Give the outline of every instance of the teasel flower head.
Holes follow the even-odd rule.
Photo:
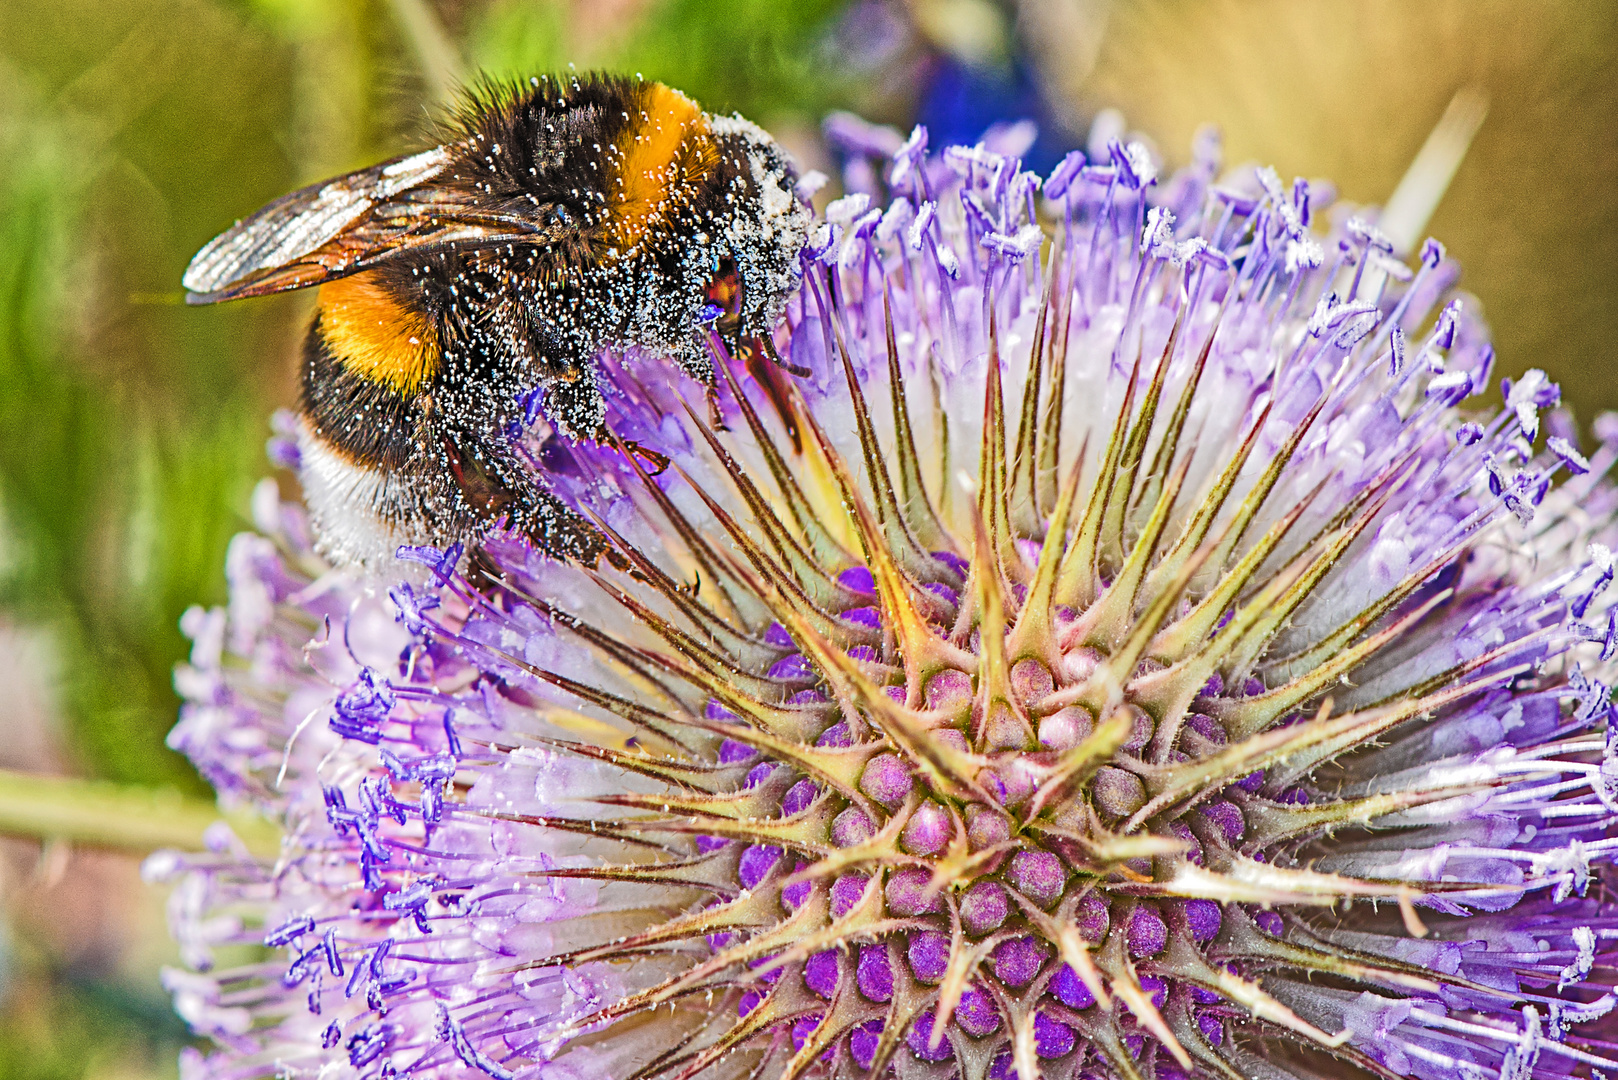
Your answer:
[[[512,434],[554,491],[606,536],[612,555],[594,567],[556,562],[502,537],[474,551],[405,549],[391,590],[330,572],[313,556],[299,510],[260,490],[258,528],[230,550],[231,607],[188,616],[197,651],[179,679],[188,703],[172,738],[230,800],[258,805],[285,825],[280,858],[257,861],[222,833],[214,851],[153,857],[151,875],[176,881],[172,917],[189,969],[169,974],[179,1011],[216,1049],[187,1052],[186,1077],[323,1076],[1088,1078],[1533,1077],[1618,1068],[1606,1029],[1618,918],[1609,895],[1618,781],[1605,679],[1618,639],[1611,585],[1618,423],[1597,421],[1603,444],[1586,459],[1543,374],[1506,381],[1503,411],[1467,410],[1492,370],[1486,330],[1434,241],[1408,266],[1367,217],[1266,169],[1217,176],[1217,144],[1202,138],[1189,167],[1161,183],[1145,147],[1114,143],[1103,161],[1074,156],[1043,181],[985,145],[930,154],[920,130],[884,164],[884,196],[846,195],[824,211],[776,344],[800,378],[714,334],[712,387],[649,355],[603,356],[608,434],[598,443],[563,440],[543,422]]]

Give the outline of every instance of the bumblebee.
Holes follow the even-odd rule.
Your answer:
[[[303,348],[299,442],[301,483],[323,554],[337,563],[386,568],[402,544],[476,542],[497,527],[524,534],[548,554],[594,562],[604,551],[603,537],[550,493],[519,444],[527,398],[535,391],[554,429],[573,439],[597,437],[606,411],[593,360],[602,349],[636,346],[670,356],[696,378],[713,381],[708,341],[711,329],[777,360],[771,333],[800,274],[798,256],[810,222],[788,157],[764,131],[738,116],[711,116],[685,95],[658,83],[595,74],[473,91],[445,144],[299,190],[272,203],[215,238],[194,257],[183,278],[189,302],[201,304],[317,286],[319,302]]]

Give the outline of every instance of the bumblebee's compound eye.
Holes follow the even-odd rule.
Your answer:
[[[740,329],[741,309],[741,284],[735,261],[731,256],[716,257],[715,268],[705,289],[705,295],[708,305],[718,309],[717,327],[722,334],[732,334]]]
[[[797,376],[807,376],[811,371],[787,361],[776,351],[771,327],[767,325],[748,327],[742,276],[734,258],[727,255],[716,258],[716,266],[705,289],[706,302],[699,311],[699,322],[712,324],[723,340],[730,342],[734,354],[752,359],[762,354],[779,367]]]

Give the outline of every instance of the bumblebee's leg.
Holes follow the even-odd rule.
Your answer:
[[[803,450],[803,440],[791,396],[791,385],[783,373],[782,366],[765,362],[763,350],[753,349],[746,353],[745,370],[762,389],[790,438],[795,452],[801,454]]]
[[[708,422],[713,431],[726,432],[730,430],[723,418],[719,400],[717,382],[709,382],[705,388],[705,397],[708,409]]]
[[[609,544],[606,537],[594,526],[550,493],[536,488],[528,494],[531,499],[511,521],[544,553],[558,559],[571,559],[593,568],[604,555],[609,555]]]
[[[659,476],[671,466],[672,460],[669,456],[631,439],[620,440],[605,426],[599,429],[594,437],[596,442],[608,446],[617,446],[626,457],[630,457],[639,462],[651,477]]]
[[[595,527],[536,482],[509,452],[497,451],[491,441],[464,436],[455,439],[445,435],[444,451],[462,498],[486,530],[504,519],[508,528],[527,536],[537,549],[554,558],[576,560],[593,567],[608,550],[607,538]]]
[[[512,611],[517,603],[532,600],[521,584],[513,579],[509,570],[500,564],[482,543],[474,544],[467,558],[466,578],[471,587],[481,594],[492,604],[505,611]],[[637,580],[647,580],[646,575],[636,568],[628,557],[615,548],[607,547],[599,557],[615,569],[626,572]]]
[[[733,332],[732,352],[735,357],[751,357],[761,351],[778,367],[798,377],[806,377],[812,374],[811,369],[793,363],[780,355],[773,342],[773,330],[767,326],[756,332],[750,333],[744,328],[745,296],[745,281],[732,271],[734,282],[734,304],[726,317],[720,320],[720,326],[730,325]]]
[[[800,377],[807,377],[812,375],[811,369],[794,363],[780,355],[775,346],[772,332],[766,331],[753,339],[757,344],[758,348],[778,367],[793,375]]]
[[[605,419],[606,403],[596,382],[593,365],[573,369],[570,373],[556,378],[545,385],[544,413],[563,435],[573,438],[583,438],[600,429]]]
[[[516,496],[497,474],[488,467],[490,463],[481,446],[481,440],[463,436],[459,438],[445,432],[442,436],[442,450],[449,468],[464,500],[477,517],[485,521],[491,521],[503,515],[516,500]]]
[[[481,543],[473,546],[468,556],[465,576],[470,586],[496,607],[506,611],[511,611],[511,594],[507,587],[505,572]]]

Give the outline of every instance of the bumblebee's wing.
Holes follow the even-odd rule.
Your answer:
[[[193,258],[182,279],[189,303],[200,304],[302,288],[362,270],[404,250],[426,246],[488,243],[514,239],[533,240],[541,227],[497,212],[480,211],[469,195],[431,183],[451,160],[448,148],[440,147],[305,188],[276,200],[215,238]]]

